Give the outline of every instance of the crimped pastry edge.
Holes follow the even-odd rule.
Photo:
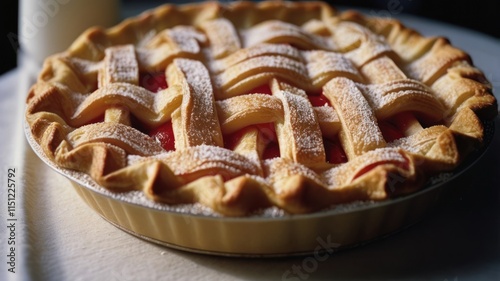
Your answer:
[[[204,12],[198,13],[202,7],[196,4],[179,7],[171,5],[166,5],[132,19],[127,20],[113,28],[106,30],[92,28],[77,39],[73,45],[69,48],[66,54],[87,59],[91,58],[99,60],[101,57],[99,48],[103,48],[109,43],[114,44],[118,41],[122,43],[133,41],[134,37],[121,38],[121,34],[137,34],[138,31],[173,11],[182,15],[196,13],[192,20],[195,24],[208,16],[220,13],[221,6],[216,3],[208,3],[203,6]],[[489,119],[496,114],[496,102],[486,86],[482,92],[473,97],[469,104],[465,103],[456,112],[471,110],[481,118]],[[38,132],[34,137],[40,142],[44,142],[45,153],[50,155],[55,150],[53,146],[64,137],[61,133],[65,124],[60,122],[57,117],[52,115],[43,119],[54,121],[59,124],[49,123],[44,124],[28,121],[43,128],[43,133]],[[458,139],[460,147],[468,147],[472,143],[477,144],[477,140],[481,141],[482,137],[478,138],[467,136],[468,132],[449,131],[443,141],[447,144]],[[32,93],[52,87],[50,82],[44,84],[48,74],[52,71],[51,59],[47,59],[38,81],[28,98],[28,103],[36,95]],[[409,33],[410,37],[414,35],[414,31],[403,26],[399,21],[392,20],[387,26],[381,25],[383,32],[389,37],[396,31]],[[243,2],[230,5],[228,9],[247,9],[251,7],[258,7],[255,9],[275,8],[283,3],[265,2],[257,4]],[[381,28],[366,17],[350,11],[338,15],[341,19],[361,22],[374,28]],[[306,7],[315,7],[319,5],[324,9],[322,14],[333,14],[334,10],[324,4],[308,3]],[[451,118],[450,127],[459,128],[461,124],[454,124],[455,118]],[[468,68],[458,73],[465,76],[469,75]],[[463,113],[468,116],[465,120],[469,123],[473,115],[469,113]],[[248,210],[237,212],[231,215],[244,215]],[[461,159],[456,159],[456,162],[445,169],[455,166]],[[479,124],[477,118],[473,123]],[[437,146],[436,150],[444,149]],[[126,32],[132,29],[136,32]],[[462,158],[464,153],[459,153]],[[30,107],[27,114],[30,115]],[[309,213],[312,210],[304,210]],[[471,78],[480,79],[472,76]]]

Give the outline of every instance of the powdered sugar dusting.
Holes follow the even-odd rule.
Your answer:
[[[281,186],[277,183],[282,180],[290,177],[296,175],[301,175],[310,179],[318,183],[318,184],[322,184],[321,180],[318,176],[318,174],[301,163],[297,163],[287,159],[279,158],[272,159],[264,160],[264,166],[266,175],[270,175],[266,178],[272,186],[275,188],[276,192],[280,193]]]
[[[409,79],[405,79],[403,80],[398,80],[380,84],[360,85],[359,83],[358,87],[363,90],[365,96],[375,111],[379,111],[388,106],[405,106],[405,103],[397,103],[398,99],[403,98],[406,96],[409,97],[416,102],[424,100],[428,101],[428,106],[434,107],[436,109],[440,109],[440,104],[434,97],[430,91],[430,89],[417,81]]]
[[[325,85],[324,89],[324,93],[330,100],[340,118],[342,124],[343,130],[350,142],[346,150],[350,158],[361,155],[365,152],[381,147],[385,147],[385,141],[379,128],[373,111],[366,99],[353,81],[345,78],[335,78]]]
[[[324,106],[318,107],[314,107],[315,112],[319,122],[324,122],[333,123],[340,122],[339,118],[336,112],[332,107],[326,105]]]
[[[289,45],[283,44],[271,44],[263,43],[248,48],[239,50],[228,56],[224,58],[210,62],[210,67],[212,72],[218,73],[230,67],[243,61],[254,57],[263,56],[280,56],[285,57],[299,61],[302,59],[299,51],[295,48]]]
[[[428,151],[433,146],[437,138],[448,128],[441,125],[436,125],[424,129],[410,136],[403,138],[397,139],[392,142],[388,143],[388,147],[398,147],[410,152],[417,154],[425,155]]]
[[[258,175],[260,169],[254,163],[244,156],[238,154],[224,148],[214,146],[200,145],[177,151],[169,154],[165,154],[160,160],[165,162],[173,171],[177,175],[184,175],[208,171],[208,175],[213,174],[213,170],[217,171],[217,172],[235,177],[244,174],[251,174]]]
[[[75,57],[70,57],[63,56],[61,59],[68,62],[80,73],[85,76],[89,75],[96,75],[99,70],[102,66],[102,61],[95,62]]]
[[[329,187],[329,188],[334,189],[349,184],[358,173],[365,168],[376,164],[397,163],[405,164],[409,161],[402,155],[400,148],[379,148],[368,152],[356,158],[351,160],[345,164],[329,169],[322,174],[322,178]]]
[[[154,94],[138,86],[126,83],[113,83],[100,88],[86,97],[79,105],[76,109],[71,118],[76,121],[91,111],[95,111],[101,109],[100,113],[102,113],[108,104],[123,104],[133,109],[137,107],[141,107],[141,110],[147,111],[145,113],[152,117],[157,113],[153,112],[155,100]]]
[[[64,111],[72,113],[69,126],[84,124],[89,121],[87,117],[111,108],[124,111],[127,119],[129,111],[149,129],[173,114],[176,142],[178,134],[187,141],[175,151],[166,152],[148,136],[129,126],[115,123],[96,123],[74,130],[66,136],[65,143],[76,146],[103,142],[127,151],[129,164],[145,164],[160,161],[170,167],[175,175],[187,182],[206,176],[221,175],[225,181],[243,175],[257,180],[272,202],[280,202],[280,191],[288,187],[280,185],[292,176],[301,175],[327,188],[344,188],[365,168],[382,164],[394,165],[404,170],[408,161],[402,148],[414,152],[425,149],[434,139],[434,135],[423,141],[415,136],[400,139],[387,145],[378,126],[375,113],[409,95],[433,98],[427,86],[405,77],[395,64],[379,69],[378,58],[392,51],[382,36],[375,35],[367,28],[354,22],[336,24],[341,18],[327,22],[311,21],[302,27],[290,23],[274,20],[262,22],[248,29],[238,30],[228,18],[207,19],[204,15],[196,20],[197,27],[177,26],[158,32],[149,32],[138,44],[142,49],[137,52],[132,44],[107,48],[102,62],[91,62],[75,59],[69,68],[73,68],[93,79],[99,67],[100,89],[91,94],[76,94],[71,97],[78,105]],[[254,124],[251,115],[258,111],[269,118],[268,122],[276,122],[275,127],[279,138],[281,157],[262,161],[258,158],[265,144],[258,139],[257,129],[252,129],[255,137],[248,149],[252,153],[242,154],[220,147],[224,144],[219,121],[223,123],[232,118],[243,126]],[[339,138],[348,155],[349,162],[337,165],[321,174],[326,169],[325,156],[323,137],[320,126],[332,129],[331,137]],[[162,71],[169,66],[167,79],[177,82],[169,85],[169,89],[154,94],[138,86],[139,66],[144,70]],[[248,90],[270,82],[290,83],[290,88],[273,89],[273,96],[265,95],[241,96],[215,102],[213,84],[218,97],[242,95]],[[115,196],[157,208],[178,209],[151,202],[140,192],[133,191],[128,195]],[[335,109],[327,106],[313,108],[306,94],[318,95],[322,89]],[[407,65],[407,71],[414,76],[423,77],[422,71],[431,69],[418,65],[429,60],[423,57],[420,62]],[[212,213],[198,203],[187,207],[179,207],[180,212]],[[303,88],[294,93],[293,87]]]
[[[220,18],[205,22],[202,27],[206,34],[210,42],[213,57],[217,59],[221,58],[236,51],[241,48],[240,40],[233,24],[229,20],[222,18]]]
[[[214,81],[219,88],[227,88],[245,78],[247,78],[252,75],[258,75],[264,72],[268,72],[281,73],[290,76],[291,81],[295,80],[302,81],[302,83],[309,84],[309,80],[307,70],[304,64],[300,62],[284,57],[277,56],[258,56],[260,57],[251,58],[229,68],[215,77]]]
[[[255,26],[247,30],[242,32],[243,43],[244,47],[250,47],[264,42],[271,43],[291,43],[297,41],[293,43],[299,43],[305,45],[309,45],[317,49],[333,50],[334,46],[329,38],[325,38],[320,36],[308,33],[304,31],[298,26],[280,21],[274,20],[269,20]]]
[[[222,137],[216,111],[212,85],[208,71],[201,62],[193,60],[183,59],[176,59],[174,62],[184,74],[187,83],[186,88],[188,91],[184,93],[182,104],[182,121],[185,127],[186,133],[188,137],[187,142],[190,146],[194,146],[203,144],[223,146]]]
[[[200,54],[202,50],[201,46],[207,42],[206,36],[195,28],[191,26],[184,26],[180,25],[169,29],[166,29],[156,34],[151,38],[144,38],[140,45],[136,49],[137,56],[139,63],[142,68],[150,69],[155,71],[164,70],[173,59],[179,57],[196,57]]]
[[[352,51],[345,54],[345,56],[349,59],[358,67],[362,66],[367,62],[374,58],[386,53],[392,52],[392,48],[385,42],[385,38],[381,36],[376,36],[372,33],[368,33],[370,34],[363,38],[360,46]]]
[[[294,94],[284,91],[279,91],[275,95],[282,100],[285,121],[283,129],[290,133],[281,132],[283,135],[278,135],[281,144],[287,142],[291,144],[291,153],[294,161],[308,165],[314,165],[325,161],[325,153],[320,129],[317,118],[311,105],[307,98],[300,95]],[[284,136],[291,136],[292,139],[285,139]]]
[[[167,31],[167,35],[174,44],[175,44],[179,51],[196,54],[200,52],[200,47],[198,42],[202,43],[206,42],[206,38],[204,34],[197,31],[195,28],[187,26],[177,26],[173,28],[168,30]]]
[[[224,133],[231,133],[246,126],[254,124],[261,119],[254,119],[264,117],[266,123],[272,122],[281,117],[283,108],[280,100],[274,96],[263,94],[253,94],[251,95],[243,95],[230,98],[216,102],[218,110],[220,122]]]
[[[74,148],[89,143],[105,142],[113,144],[123,149],[129,153],[134,154],[149,156],[158,154],[164,151],[162,147],[158,145],[155,141],[138,131],[126,125],[115,123],[97,123],[81,127],[68,134],[67,139]]]
[[[333,52],[317,51],[304,51],[302,53],[305,58],[307,62],[307,67],[309,75],[313,81],[317,79],[321,78],[321,76],[326,76],[330,79],[336,76],[342,75],[345,76],[347,75],[357,80],[358,82],[362,80],[357,70],[348,59],[347,59],[342,55],[338,53]]]
[[[125,45],[121,46],[117,46],[108,48],[105,51],[104,70],[103,77],[105,80],[101,81],[101,85],[107,85],[108,83],[121,82],[125,82],[133,84],[138,84],[139,70],[137,60],[135,54],[135,49],[133,45]]]

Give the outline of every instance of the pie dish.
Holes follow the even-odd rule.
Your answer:
[[[484,123],[496,117],[497,109],[490,83],[465,52],[454,47],[444,37],[426,38],[395,20],[366,16],[353,11],[339,12],[323,2],[271,2],[238,2],[224,5],[216,2],[178,6],[165,5],[123,22],[110,29],[92,28],[81,35],[67,51],[47,58],[37,81],[28,94],[26,117],[29,138],[39,147],[40,154],[56,168],[85,175],[98,186],[118,195],[141,192],[149,201],[170,206],[201,205],[222,216],[250,216],[272,207],[288,214],[307,214],[354,202],[384,201],[414,193],[428,185],[431,176],[454,170],[474,151],[484,146]]]

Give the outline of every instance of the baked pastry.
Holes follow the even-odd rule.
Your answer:
[[[31,136],[41,147],[47,158],[59,167],[88,174],[100,185],[114,192],[142,191],[152,200],[168,204],[200,203],[225,216],[245,216],[264,208],[275,206],[289,213],[310,213],[334,205],[357,201],[383,200],[421,190],[432,175],[455,169],[469,153],[483,144],[483,121],[492,119],[497,113],[496,102],[490,85],[481,71],[475,68],[466,53],[454,47],[444,38],[426,38],[395,20],[365,16],[353,11],[339,13],[327,4],[319,2],[280,2],[238,2],[225,5],[213,2],[180,6],[165,5],[124,22],[110,29],[91,28],[79,37],[68,50],[47,59],[37,81],[28,94],[26,118]]]

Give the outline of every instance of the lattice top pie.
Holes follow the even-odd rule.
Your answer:
[[[484,132],[482,121],[493,118],[497,112],[490,85],[465,52],[455,48],[444,38],[426,38],[395,20],[365,16],[351,11],[339,13],[326,4],[318,2],[240,2],[227,5],[208,3],[181,6],[165,5],[106,30],[94,28],[82,34],[67,51],[47,58],[37,83],[32,87],[27,100],[27,119],[32,137],[39,143],[47,157],[60,167],[89,174],[99,185],[116,192],[141,190],[152,200],[168,204],[200,203],[223,215],[234,216],[247,215],[259,209],[275,206],[289,213],[309,213],[338,204],[362,200],[381,200],[414,192],[423,187],[430,176],[453,169],[473,150],[481,146]]]

